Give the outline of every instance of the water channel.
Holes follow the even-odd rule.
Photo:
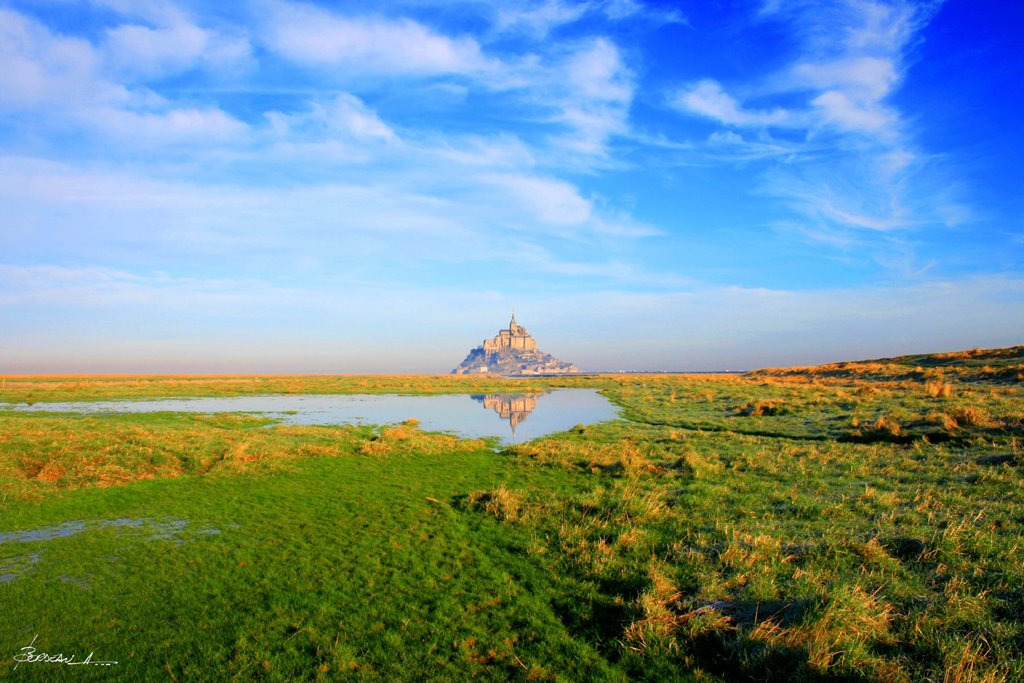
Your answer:
[[[478,395],[456,394],[427,395],[363,394],[242,396],[84,402],[54,402],[0,406],[22,411],[44,411],[95,414],[131,412],[183,412],[208,414],[226,412],[261,415],[293,425],[394,424],[413,418],[419,420],[421,428],[428,431],[444,431],[471,438],[495,437],[503,444],[525,441],[568,429],[578,424],[591,424],[618,418],[617,408],[594,389],[561,389],[543,393],[495,394]]]

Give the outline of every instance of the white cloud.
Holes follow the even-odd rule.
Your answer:
[[[99,60],[93,46],[87,41],[55,34],[37,22],[11,10],[0,8],[0,61],[4,65],[0,69],[0,109],[29,110],[51,107],[70,107],[85,103],[124,103],[132,98],[125,88],[102,77],[99,71]]]
[[[903,49],[912,38],[915,32],[922,27],[942,3],[933,0],[915,4],[901,0],[885,3],[872,0],[849,0],[844,8],[852,17],[843,42],[848,49],[855,52],[876,51],[883,53],[896,53]]]
[[[488,168],[493,170],[506,169],[529,169],[537,164],[534,151],[519,138],[507,133],[501,133],[491,138],[477,135],[448,137],[429,137],[422,141],[420,153],[445,159],[463,166]]]
[[[608,143],[613,136],[626,134],[629,129],[629,111],[635,87],[633,73],[623,62],[616,46],[606,39],[598,38],[582,46],[567,57],[562,64],[552,69],[546,91],[552,99],[548,102],[561,109],[555,119],[573,128],[573,134],[558,137],[557,141],[561,146],[586,155],[601,156],[606,154]]]
[[[518,30],[526,32],[537,38],[544,38],[553,29],[566,24],[574,23],[591,9],[591,3],[567,3],[560,0],[546,0],[538,4],[517,3],[510,6],[500,7],[495,25],[498,31]]]
[[[135,24],[122,24],[107,31],[104,47],[108,61],[117,72],[138,78],[151,78],[182,71],[202,65],[215,71],[237,70],[251,59],[251,47],[246,37],[222,34],[202,28],[183,19],[178,19],[169,25],[153,27]]]
[[[267,10],[264,39],[269,47],[289,60],[312,67],[339,67],[351,74],[362,74],[425,76],[440,74],[476,74],[489,70],[492,66],[483,55],[477,42],[471,38],[448,38],[413,20],[363,16],[346,16],[304,4],[274,0],[265,3]]]
[[[942,239],[942,232],[963,222],[972,214],[963,201],[955,178],[950,178],[942,167],[906,149],[885,147],[833,157],[814,163],[780,165],[761,175],[758,190],[783,202],[798,216],[785,227],[787,231],[795,230],[818,242],[830,244],[870,257],[884,266],[906,259],[905,253],[915,242],[901,242],[909,231],[931,230],[935,239]],[[900,252],[897,259],[892,258],[891,252]]]
[[[724,126],[747,129],[748,140],[727,129],[713,132],[706,142],[707,155],[739,163],[758,158],[775,158],[782,162],[761,177],[760,190],[784,202],[799,216],[800,232],[814,239],[842,247],[863,246],[864,233],[889,234],[933,223],[947,223],[946,215],[955,215],[958,205],[947,188],[925,169],[930,159],[916,150],[915,142],[903,124],[900,110],[889,100],[906,72],[905,53],[938,4],[882,3],[869,0],[841,0],[835,3],[767,2],[761,7],[761,19],[778,22],[797,40],[798,53],[791,63],[751,81],[732,84],[732,89],[755,94],[756,102],[784,103],[784,107],[752,108],[709,77],[678,91],[670,101],[677,109],[717,121]],[[933,197],[933,203],[910,198]]]
[[[740,135],[732,131],[727,130],[723,131],[716,131],[710,134],[708,138],[708,142],[714,145],[727,145],[731,146],[736,145],[741,145],[745,144],[744,138]]]
[[[888,152],[884,153],[879,156],[879,167],[885,178],[890,178],[903,171],[909,167],[915,161],[916,156],[913,152],[900,148],[896,148]]]
[[[810,102],[820,111],[821,119],[824,123],[834,125],[842,129],[855,132],[872,133],[889,137],[892,133],[892,127],[898,117],[892,110],[881,106],[855,101],[844,92],[833,90],[822,93]]]
[[[149,147],[183,143],[224,143],[240,141],[249,132],[249,126],[218,108],[185,108],[154,112],[143,112],[114,108],[93,108],[80,110],[76,115],[103,135],[141,147]]]
[[[803,151],[800,145],[789,142],[782,142],[762,132],[748,138],[731,130],[720,130],[710,133],[707,139],[708,154],[713,158],[725,160],[744,161],[763,159],[774,159],[783,161],[787,163],[793,163]]]
[[[555,179],[505,174],[488,176],[484,179],[503,189],[537,218],[544,222],[558,226],[578,226],[590,220],[593,214],[593,208],[590,202],[580,196],[577,189],[569,183]]]
[[[504,61],[486,55],[473,38],[447,36],[413,20],[366,16],[345,16],[306,5],[271,0],[265,4],[269,13],[264,39],[271,48],[292,61],[319,69],[330,68],[329,77],[356,78],[366,75],[404,77],[465,76],[474,88],[511,93],[537,110],[536,119],[544,123],[562,123],[573,132],[554,137],[564,161],[564,150],[587,156],[604,156],[610,138],[628,131],[629,108],[635,87],[633,72],[624,64],[619,49],[606,38],[595,38],[545,51],[542,55],[526,53]],[[576,9],[553,2],[527,10],[505,9],[509,21],[520,13],[540,12],[546,16]],[[557,164],[558,153],[549,159]]]
[[[237,158],[236,163],[257,164],[298,165],[309,171],[341,166],[393,164],[396,168],[414,165],[412,148],[378,114],[359,98],[349,93],[339,93],[331,98],[311,101],[305,109],[288,113],[273,111],[264,113],[266,125],[253,129],[253,145]]]
[[[386,124],[358,98],[349,94],[341,94],[334,101],[331,113],[333,119],[337,125],[361,138],[379,138],[387,140],[396,138],[394,131]]]
[[[118,76],[142,80],[180,72],[200,66],[215,72],[234,72],[252,64],[252,50],[248,37],[240,32],[226,32],[216,28],[200,26],[176,3],[157,0],[91,0],[95,3],[113,10],[130,21],[107,29],[100,47],[108,67]]]
[[[658,236],[662,236],[666,233],[659,228],[638,221],[629,216],[613,216],[609,218],[597,217],[591,222],[591,229],[596,233],[612,236],[634,238]]]
[[[397,139],[396,132],[359,98],[349,93],[340,93],[326,103],[314,102],[308,111],[289,114],[278,112],[269,112],[265,115],[270,124],[272,134],[276,137],[289,142],[296,140],[306,141],[328,139],[341,139],[367,141],[376,140],[391,141]]]
[[[143,276],[119,269],[96,265],[70,267],[50,264],[23,266],[0,263],[0,281],[18,283],[17,288],[8,290],[0,287],[0,306],[25,305],[67,305],[105,308],[112,306],[137,304],[188,311],[191,307],[242,303],[251,298],[254,284],[258,283],[223,280],[202,280],[156,274]]]
[[[692,284],[684,278],[670,273],[653,272],[616,259],[610,259],[605,261],[589,262],[558,257],[541,246],[516,240],[510,243],[511,254],[516,263],[537,271],[576,278],[588,278],[605,282],[637,284],[662,288],[672,288]]]
[[[795,88],[801,86],[813,89],[832,89],[837,88],[863,99],[877,101],[888,95],[899,80],[899,76],[893,59],[873,56],[854,56],[836,61],[814,63],[804,62],[796,64],[791,70]]]
[[[249,127],[217,107],[178,106],[145,88],[129,88],[115,81],[107,72],[103,53],[86,40],[57,35],[33,20],[9,10],[0,9],[0,53],[6,61],[4,69],[0,69],[0,107],[33,112],[61,122],[61,127],[99,132],[105,139],[145,147],[184,142],[218,142],[237,141]],[[148,73],[169,68],[168,60],[181,60],[181,64],[193,61],[203,53],[209,37],[202,30],[192,27],[180,33],[165,34],[140,26],[123,26],[112,34],[126,51],[122,56],[134,65],[133,69]]]
[[[884,3],[871,0],[846,0],[821,8],[811,5],[796,4],[782,8],[779,13],[794,26],[805,42],[803,55],[784,73],[775,80],[775,86],[782,92],[808,91],[810,101],[819,116],[819,124],[863,135],[894,139],[899,134],[900,119],[897,111],[886,105],[885,100],[899,85],[906,73],[905,53],[914,44],[917,35],[941,5],[941,0],[912,3],[899,0]]]
[[[567,84],[577,95],[590,100],[599,100],[626,105],[631,100],[633,93],[632,74],[623,64],[618,50],[614,44],[604,38],[597,38],[587,46],[571,55],[565,64]]]
[[[786,109],[748,110],[713,79],[704,79],[676,93],[671,102],[678,108],[734,126],[761,127],[784,126],[814,133],[823,129],[856,134],[874,139],[895,140],[900,134],[900,113],[884,102],[902,80],[904,69],[904,53],[919,29],[925,25],[934,8],[930,5],[916,6],[901,2],[886,4],[865,0],[842,0],[823,7],[813,3],[767,2],[760,14],[784,21],[803,43],[802,52],[792,64],[765,78],[761,84],[746,84],[746,89],[757,92],[761,99],[783,96],[790,98]],[[803,106],[792,104],[793,96],[805,98]]]
[[[802,62],[795,65],[785,80],[790,82],[783,87],[799,90],[808,90],[819,93],[810,100],[818,124],[837,128],[841,130],[888,138],[894,137],[898,131],[899,117],[896,111],[882,103],[902,78],[896,65],[898,55],[874,56],[853,54],[832,61],[816,62]]]
[[[445,35],[417,21],[373,16],[346,16],[306,4],[265,0],[261,40],[280,55],[333,78],[460,76],[463,88],[504,91],[510,100],[524,103],[519,115],[552,130],[546,144],[519,156],[541,157],[554,166],[589,164],[588,158],[607,157],[609,141],[629,132],[629,110],[635,86],[633,74],[612,42],[601,37],[547,50],[545,55],[523,54],[507,62],[487,57],[473,38]],[[0,53],[7,52],[5,68],[0,76],[0,108],[43,111],[60,124],[103,133],[104,139],[153,148],[172,140],[239,141],[250,125],[200,93],[190,93],[187,102],[176,92],[157,93],[145,87],[148,81],[194,69],[222,72],[255,63],[247,38],[194,22],[174,5],[100,0],[129,20],[100,34],[98,46],[77,38],[64,38],[32,20],[10,11],[0,30],[7,32]],[[312,112],[262,113],[273,131],[289,133],[274,140],[279,150],[292,155],[314,154],[316,144],[334,160],[366,154],[350,144],[355,140],[397,140],[397,132],[353,95],[340,96],[331,104],[311,96]]]
[[[168,25],[177,23],[183,20],[185,16],[181,8],[176,2],[165,0],[88,0],[94,4],[107,8],[121,15],[157,25]]]
[[[678,8],[659,6],[656,2],[649,5],[633,0],[604,0],[600,5],[603,12],[612,20],[622,20],[637,17],[663,24],[688,24],[688,21]]]
[[[510,256],[500,247],[513,232],[522,240],[549,240],[552,249],[569,249],[576,259],[608,260],[627,241],[657,233],[651,228],[623,216],[600,211],[572,185],[554,178],[511,173],[483,175],[478,168],[443,164],[434,156],[431,175],[421,174],[421,158],[408,169],[390,168],[372,180],[357,167],[348,173],[334,165],[335,180],[296,186],[250,187],[149,179],[131,173],[97,169],[87,171],[27,158],[0,159],[0,199],[5,205],[7,223],[24,227],[0,236],[0,252],[13,260],[35,252],[35,244],[49,244],[49,254],[72,254],[91,259],[118,258],[127,263],[160,262],[172,269],[185,262],[191,268],[205,264],[221,272],[258,263],[303,261],[311,256],[352,273],[365,271],[384,278],[380,268],[413,263],[418,272],[441,263],[509,263]]]
[[[846,229],[866,230],[881,233],[912,227],[913,220],[906,209],[894,201],[891,194],[876,189],[877,178],[871,177],[871,171],[856,163],[848,161],[830,168],[812,167],[802,174],[798,170],[778,169],[763,175],[761,190],[780,199],[805,218],[812,228],[810,234],[823,234],[826,241],[835,241],[838,237],[834,231]]]
[[[678,9],[646,5],[635,0],[600,0],[567,2],[563,0],[544,0],[540,2],[524,2],[518,0],[499,4],[495,28],[500,32],[517,31],[539,39],[545,39],[551,31],[562,26],[573,24],[589,14],[600,15],[611,21],[621,21],[631,19],[640,19],[660,24],[687,23],[685,18]]]
[[[672,103],[678,108],[702,116],[714,119],[727,125],[764,127],[781,125],[791,123],[791,116],[783,109],[774,109],[770,111],[746,110],[713,79],[705,79],[679,91],[672,99]]]
[[[107,30],[107,46],[111,53],[111,59],[120,69],[148,76],[156,75],[185,68],[197,61],[207,48],[210,38],[208,32],[194,25],[185,23],[165,28],[151,28],[146,26],[126,24]]]

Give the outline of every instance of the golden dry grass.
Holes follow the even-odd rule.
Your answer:
[[[27,419],[0,416],[0,487],[5,498],[32,498],[84,487],[110,487],[148,479],[235,472],[269,471],[286,467],[297,459],[316,456],[341,457],[359,454],[381,457],[469,452],[487,447],[482,441],[421,432],[414,423],[382,428],[376,435],[361,427],[283,426],[260,428],[264,421],[256,417],[225,415],[188,417],[177,423],[157,423],[142,427],[128,419],[72,418],[34,417]]]

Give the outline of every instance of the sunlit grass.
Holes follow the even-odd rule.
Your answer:
[[[497,391],[537,391],[559,383],[542,380],[504,380],[500,378],[442,375],[343,375],[195,376],[173,375],[123,376],[20,376],[5,376],[0,382],[0,403],[34,403],[50,401],[90,401],[111,398],[139,399],[168,397],[359,393],[383,394],[388,393],[408,394],[435,393],[485,393]]]
[[[383,427],[290,427],[239,415],[152,414],[89,416],[0,412],[0,532],[47,527],[72,520],[135,519],[188,521],[173,539],[151,539],[141,528],[103,528],[58,540],[0,544],[0,593],[0,647],[12,653],[37,633],[54,646],[124,658],[117,674],[126,678],[319,680],[524,679],[1011,681],[1024,679],[1024,421],[1020,348],[723,376],[590,376],[536,381],[438,377],[296,377],[258,378],[84,378],[8,380],[5,397],[100,398],[242,393],[441,392],[580,386],[596,387],[621,406],[629,420],[586,426],[493,453],[488,443],[422,432],[414,421]],[[29,679],[53,679],[53,669],[18,669]]]

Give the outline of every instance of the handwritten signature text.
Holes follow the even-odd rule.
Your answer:
[[[14,655],[15,670],[23,663],[46,663],[67,665],[72,666],[79,665],[110,666],[119,663],[115,661],[102,661],[93,659],[94,653],[90,652],[88,656],[83,659],[78,659],[76,654],[66,655],[62,653],[53,654],[46,652],[38,652],[35,643],[38,637],[38,633],[29,645],[21,648],[18,654]]]

